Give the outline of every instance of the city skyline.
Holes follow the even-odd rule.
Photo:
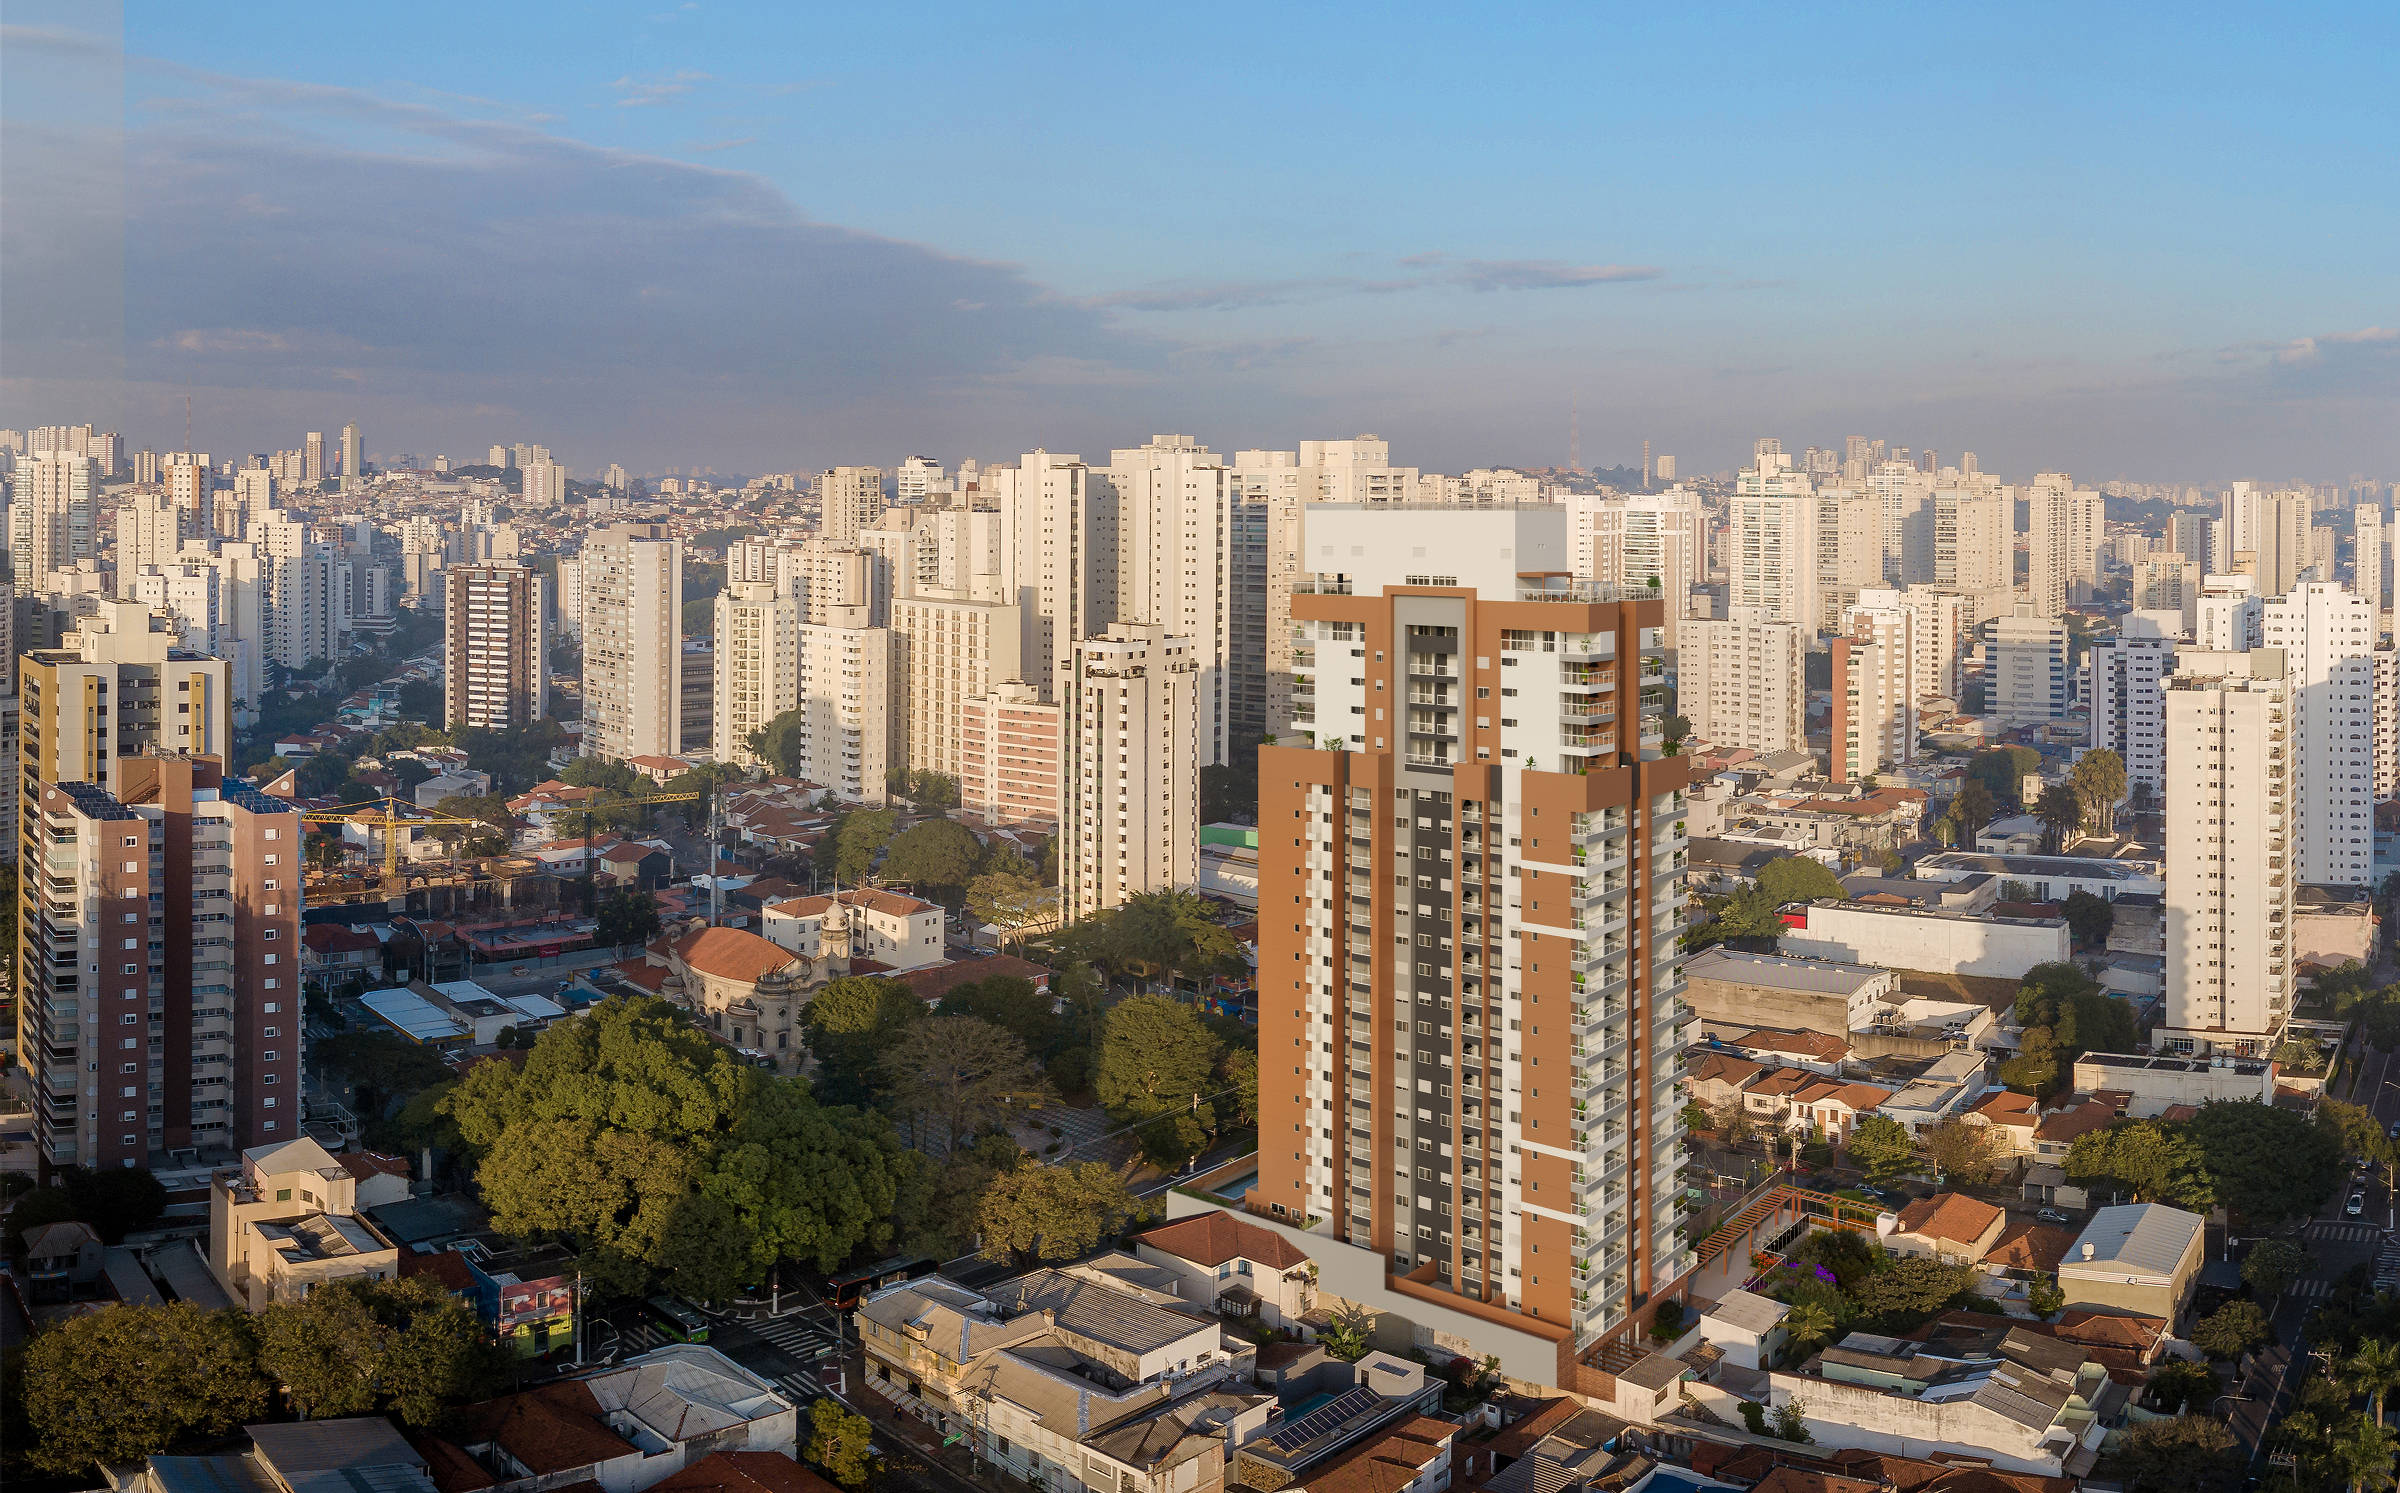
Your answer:
[[[167,8],[132,6],[117,25],[23,7],[8,32],[9,217],[7,326],[6,423],[93,418],[165,447],[190,395],[198,445],[267,428],[391,431],[381,448],[463,453],[529,431],[581,468],[776,470],[845,461],[1112,448],[1147,430],[1190,430],[1219,450],[1288,445],[1301,429],[1380,432],[1425,469],[1564,464],[1573,423],[1588,465],[1634,464],[1644,438],[1694,471],[1728,470],[1760,431],[1799,445],[1861,431],[1983,459],[1986,469],[2172,482],[2389,473],[2400,348],[2380,254],[2390,210],[2341,191],[2394,106],[2368,87],[2373,35],[2256,37],[2203,19],[2171,33],[2080,17],[2066,49],[2039,20],[1615,22],[1538,15],[1473,34],[1409,17],[1369,37],[1377,67],[1324,61],[1360,21],[1337,14],[1265,28],[1237,13],[1156,33],[949,23],[902,38],[875,21],[630,8],[564,28],[540,12],[478,17],[492,44],[463,50],[362,14],[308,20],[317,67],[293,67],[286,26],[205,27]],[[2307,108],[2222,112],[2195,103],[2280,66],[2311,79]],[[1139,73],[1156,108],[1114,109],[1105,78]],[[1446,72],[1487,79],[1483,109],[1447,97]],[[1094,86],[1033,89],[1007,81],[1044,65]],[[1245,78],[1274,108],[1220,107]]]

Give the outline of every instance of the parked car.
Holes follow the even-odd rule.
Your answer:
[[[2045,1207],[2037,1211],[2037,1221],[2048,1224],[2067,1225],[2072,1223],[2070,1216],[2062,1210],[2052,1207]]]
[[[2345,1208],[2345,1215],[2352,1218],[2360,1217],[2364,1210],[2365,1197],[2363,1192],[2354,1192],[2350,1197]]]

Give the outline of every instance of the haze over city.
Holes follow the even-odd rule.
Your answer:
[[[831,464],[887,448],[995,458],[1029,447],[1102,449],[1136,431],[1192,429],[1222,449],[1288,443],[1291,429],[1379,431],[1428,468],[1563,464],[1577,410],[1587,464],[1634,466],[1644,438],[1697,471],[1731,470],[1762,429],[1799,443],[1861,429],[1982,456],[1988,468],[2163,481],[2343,477],[2392,464],[2400,374],[2392,194],[2376,191],[2399,120],[2381,66],[2400,39],[2388,8],[2354,7],[2290,28],[2235,11],[2021,7],[1969,13],[1757,6],[1653,15],[1547,6],[1509,14],[1226,6],[1199,12],[782,9],[655,1],[594,7],[244,7],[238,20],[178,5],[12,5],[5,117],[7,412],[19,425],[78,414],[166,438],[191,395],[196,442],[231,447],[253,421],[316,429],[353,417],[409,449],[462,451],[513,420],[583,467],[752,471]]]

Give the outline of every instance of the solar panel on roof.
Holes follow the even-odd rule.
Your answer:
[[[1329,1434],[1354,1417],[1378,1408],[1385,1398],[1370,1388],[1354,1387],[1331,1401],[1287,1424],[1260,1440],[1281,1451],[1295,1450],[1322,1436]]]

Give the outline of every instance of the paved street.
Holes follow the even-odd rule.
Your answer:
[[[2355,1179],[2335,1194],[2318,1216],[2304,1224],[2299,1241],[2313,1258],[2310,1273],[2283,1294],[2271,1315],[2276,1342],[2249,1361],[2246,1374],[2229,1388],[2230,1424],[2255,1465],[2264,1428],[2289,1408],[2298,1376],[2313,1369],[2306,1332],[2307,1319],[2352,1268],[2374,1262],[2377,1275],[2400,1283],[2400,1253],[2383,1243],[2394,1220],[2395,1203],[2379,1174]],[[2400,1118],[2400,1054],[2363,1048],[2350,1070],[2356,1077],[2354,1100],[2351,1085],[2337,1080],[2333,1097],[2363,1105],[2387,1128]],[[2346,1216],[2346,1205],[2352,1192],[2365,1193],[2364,1213],[2358,1220]]]

